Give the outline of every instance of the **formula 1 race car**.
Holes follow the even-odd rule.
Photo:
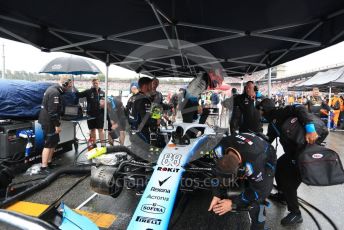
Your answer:
[[[206,125],[181,123],[175,125],[173,130],[169,131],[170,140],[166,146],[162,151],[158,151],[154,148],[149,147],[145,149],[145,144],[139,142],[135,143],[135,138],[131,138],[133,147],[129,148],[122,146],[117,146],[107,147],[107,152],[106,157],[112,156],[106,159],[102,162],[98,162],[98,166],[94,166],[91,171],[91,188],[98,193],[108,195],[115,197],[119,196],[124,187],[133,190],[142,195],[141,199],[127,229],[167,229],[176,200],[177,194],[179,190],[190,192],[200,189],[211,189],[216,177],[216,171],[214,170],[216,155],[214,148],[225,134],[224,130],[214,130]]]

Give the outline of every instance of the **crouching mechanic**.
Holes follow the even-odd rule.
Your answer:
[[[219,144],[214,150],[219,159],[216,164],[216,171],[221,179],[227,177],[245,179],[244,190],[240,195],[229,197],[226,194],[226,190],[219,186],[214,188],[214,195],[208,211],[213,211],[215,214],[222,215],[234,209],[237,211],[249,210],[251,221],[251,230],[257,230],[264,229],[265,221],[265,211],[266,199],[269,195],[273,187],[274,172],[276,161],[276,152],[272,145],[257,135],[250,133],[239,133],[222,139]]]

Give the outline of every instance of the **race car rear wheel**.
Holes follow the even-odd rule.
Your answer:
[[[91,178],[90,183],[92,190],[100,194],[112,196],[114,198],[118,197],[122,191],[124,182],[123,183],[123,178],[124,177],[119,174],[117,174],[117,167],[105,166],[101,166],[97,167],[92,167],[91,172]]]

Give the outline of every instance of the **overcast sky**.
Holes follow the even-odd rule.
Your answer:
[[[5,68],[8,70],[15,70],[19,71],[24,70],[28,72],[39,72],[43,66],[53,59],[57,57],[71,56],[72,55],[60,52],[56,52],[48,53],[42,52],[38,49],[30,45],[1,38],[0,37],[1,50],[0,48],[1,60],[1,71],[2,69],[2,44],[6,45],[5,46],[5,62],[6,60]],[[113,65],[111,65],[109,72],[110,77],[126,78],[131,77],[136,77],[139,75],[132,71]],[[106,70],[105,64],[97,60],[93,59],[88,59],[95,63],[104,75]]]
[[[70,54],[60,53],[61,52],[49,53],[45,53],[29,45],[1,38],[0,37],[1,51],[0,51],[2,57],[2,45],[3,43],[5,45],[6,69],[11,70],[24,70],[28,72],[38,72],[47,63],[54,58],[64,56],[70,56]],[[344,64],[344,41],[336,45],[295,60],[290,62],[286,63],[286,75],[307,71],[337,64]],[[111,65],[109,73],[110,77],[123,78],[134,77],[138,75],[135,72],[127,70],[123,68]],[[99,68],[105,75],[105,65],[97,60],[91,59]],[[1,56],[1,70],[2,68],[2,58]]]

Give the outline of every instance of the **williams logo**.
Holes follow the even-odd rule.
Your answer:
[[[157,214],[163,214],[165,211],[165,207],[158,205],[155,203],[151,204],[145,204],[141,207],[141,211],[148,213]]]
[[[159,186],[162,186],[171,176],[161,181],[159,179]]]
[[[158,171],[171,172],[175,172],[175,173],[179,172],[180,169],[176,168],[162,167],[158,167],[157,169]]]
[[[312,158],[317,159],[323,158],[323,154],[317,153],[316,153],[312,155]]]
[[[158,196],[153,195],[152,197],[152,195],[148,195],[147,198],[148,199],[160,200],[165,201],[169,201],[169,198],[168,197]]]
[[[295,123],[298,119],[299,118],[293,118],[290,122],[291,124]]]
[[[165,189],[153,187],[152,186],[151,191],[156,192],[166,193],[170,193],[170,190],[169,189]]]
[[[161,223],[161,219],[150,218],[148,217],[137,216],[136,221],[139,222],[151,224],[158,225],[162,224]]]

